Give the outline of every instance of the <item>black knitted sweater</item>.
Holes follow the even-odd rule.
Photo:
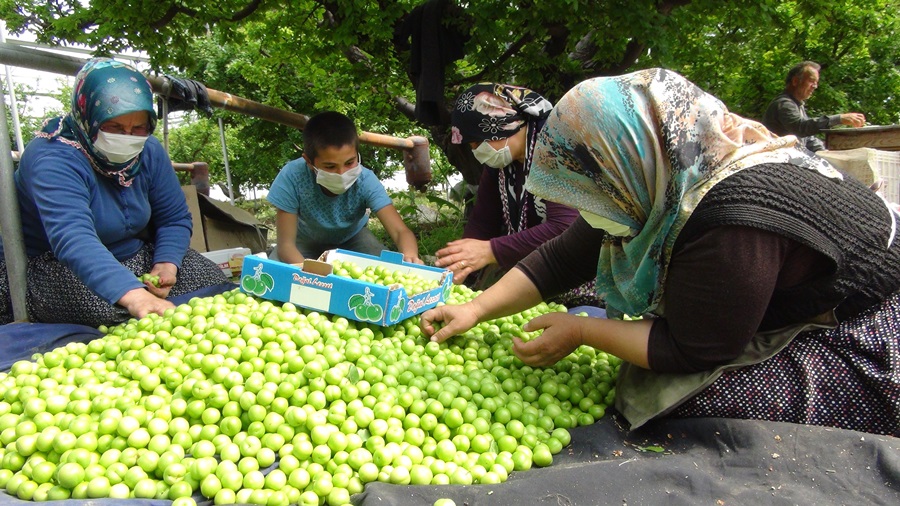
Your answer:
[[[788,290],[780,290],[773,297],[761,327],[773,328],[815,316],[834,308],[838,320],[847,319],[868,308],[873,307],[900,288],[900,237],[893,238],[892,247],[887,247],[892,233],[892,216],[884,201],[867,187],[849,176],[839,180],[827,178],[812,170],[784,164],[767,164],[748,168],[721,181],[706,194],[680,234],[677,245],[712,227],[724,225],[750,226],[774,232],[799,242],[823,254],[833,262],[834,271]]]

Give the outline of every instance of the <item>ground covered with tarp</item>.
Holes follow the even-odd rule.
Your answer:
[[[707,418],[663,420],[633,432],[625,431],[614,416],[607,416],[593,425],[571,429],[572,443],[554,458],[551,467],[512,473],[508,481],[500,485],[402,487],[379,483],[369,484],[357,503],[365,505],[389,504],[400,505],[432,504],[438,498],[451,498],[459,505],[686,505],[799,505],[900,504],[900,439],[845,430],[772,422]]]
[[[495,485],[401,486],[378,482],[368,483],[364,492],[351,498],[356,505],[430,505],[440,498],[453,499],[457,505],[653,505],[657,504],[714,505],[770,504],[775,505],[815,504],[819,506],[855,504],[900,504],[900,439],[837,429],[772,422],[707,418],[657,421],[637,431],[626,431],[618,417],[612,412],[592,425],[571,429],[572,443],[555,455],[552,466],[511,473],[507,482]],[[0,370],[8,370],[12,363],[71,342],[85,342],[101,336],[97,330],[82,326],[20,323],[0,326]],[[60,506],[171,504],[167,500],[72,499],[58,502]],[[26,502],[0,492],[0,506]],[[206,296],[234,285],[192,295]],[[211,504],[211,500],[196,496],[199,505]]]

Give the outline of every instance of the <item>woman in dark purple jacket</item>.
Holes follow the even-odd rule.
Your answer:
[[[471,87],[458,98],[452,114],[452,143],[457,144],[469,143],[476,158],[486,166],[483,170],[473,210],[464,230],[463,238],[452,242],[437,252],[436,266],[450,268],[454,273],[454,282],[461,283],[471,274],[492,264],[506,271],[543,243],[561,234],[578,216],[578,212],[570,207],[537,198],[523,188],[529,170],[535,140],[553,105],[536,92],[525,88],[501,84],[483,83]]]

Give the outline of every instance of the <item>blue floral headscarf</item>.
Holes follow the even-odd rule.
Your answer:
[[[558,102],[538,137],[533,163],[525,188],[537,196],[571,206],[608,223],[601,229],[626,229],[625,235],[607,235],[602,242],[597,270],[597,293],[613,309],[630,315],[656,311],[662,297],[666,273],[677,235],[705,194],[720,181],[745,168],[764,163],[785,163],[807,168],[829,177],[843,177],[824,160],[798,148],[796,136],[777,137],[757,122],[730,113],[722,102],[676,73],[657,68],[620,76],[587,80],[576,86]]]
[[[155,127],[157,118],[153,105],[152,89],[146,78],[131,66],[108,58],[97,58],[88,61],[77,74],[69,115],[48,119],[36,136],[57,140],[73,146],[86,155],[95,171],[106,177],[115,178],[121,186],[130,186],[132,180],[141,170],[141,155],[122,163],[113,163],[94,147],[93,141],[103,123],[113,118],[133,112],[144,111],[148,113],[151,134]]]

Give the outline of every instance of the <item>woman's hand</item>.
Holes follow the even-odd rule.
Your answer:
[[[136,288],[128,292],[116,302],[127,309],[131,315],[137,318],[142,318],[151,313],[162,315],[167,309],[176,307],[172,303],[164,299],[158,297],[143,288]]]
[[[518,338],[513,338],[513,350],[516,356],[528,365],[538,367],[553,365],[570,354],[583,343],[582,333],[584,324],[589,320],[583,317],[558,312],[545,314],[531,320],[523,326],[523,330],[530,332],[543,329],[543,333],[533,340],[525,342]]]
[[[420,319],[420,328],[432,341],[440,343],[451,337],[465,332],[478,323],[478,317],[471,303],[459,305],[445,305],[434,308],[423,313]],[[443,326],[435,325],[442,322]]]
[[[156,263],[149,274],[159,276],[159,286],[154,286],[151,284],[147,284],[147,289],[155,296],[162,299],[167,298],[172,288],[177,283],[177,268],[175,264],[169,263]]]
[[[447,268],[454,272],[453,284],[461,284],[466,278],[470,274],[496,262],[489,240],[465,239],[448,242],[446,247],[436,252],[438,258],[435,262],[435,266]]]

